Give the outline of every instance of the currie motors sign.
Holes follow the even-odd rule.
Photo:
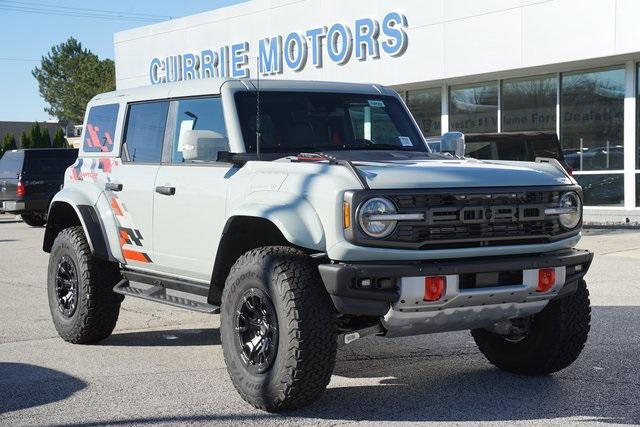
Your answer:
[[[299,72],[309,66],[323,68],[323,62],[327,59],[336,64],[345,65],[354,57],[361,61],[380,59],[381,54],[396,58],[404,53],[408,45],[406,30],[408,24],[405,16],[397,12],[390,12],[381,21],[370,18],[357,19],[351,26],[340,23],[310,29],[304,32],[294,32],[284,35],[279,35],[258,40],[257,53],[260,75],[265,76],[282,74],[286,68],[292,71]],[[249,56],[253,56],[249,42],[245,41],[238,43],[219,47],[215,49],[205,49],[198,52],[188,52],[152,59],[149,69],[150,83],[155,84],[185,80],[213,78],[219,77],[250,78]]]

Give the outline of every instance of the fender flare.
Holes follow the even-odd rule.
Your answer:
[[[303,196],[288,193],[269,191],[251,193],[242,204],[232,209],[228,216],[224,231],[226,231],[233,218],[240,216],[262,218],[268,220],[274,224],[288,242],[294,245],[313,250],[324,251],[326,245],[324,227],[312,205]]]
[[[82,226],[92,254],[97,258],[109,261],[118,261],[112,254],[108,244],[107,235],[100,220],[100,215],[91,201],[82,193],[63,190],[55,195],[50,205],[48,213],[48,221],[46,227],[43,243],[43,251],[50,252],[56,237],[62,229],[74,225],[78,225]],[[69,217],[72,210],[75,214],[75,218]]]

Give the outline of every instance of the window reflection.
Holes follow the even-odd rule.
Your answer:
[[[624,68],[601,71],[566,73],[562,74],[561,107],[561,137],[565,158],[571,167],[576,171],[587,170],[608,170],[624,168],[623,149]]]
[[[574,177],[583,188],[584,196],[584,204],[587,206],[610,205],[615,206],[624,206],[624,174],[597,174],[595,175],[578,175]]]
[[[436,136],[441,134],[441,88],[433,88],[435,89],[417,90],[407,92],[407,104],[417,123],[425,136]]]
[[[450,98],[449,125],[451,131],[472,132],[497,132],[498,88],[497,82],[480,84],[450,87]]]
[[[506,80],[502,83],[502,131],[556,131],[556,102],[557,80],[556,76],[544,76],[540,77]]]

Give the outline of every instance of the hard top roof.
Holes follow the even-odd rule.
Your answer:
[[[241,80],[220,78],[203,79],[166,83],[120,90],[101,94],[94,97],[91,102],[105,103],[105,101],[119,102],[123,100],[127,102],[183,97],[220,94],[224,86],[228,84],[239,88],[254,91],[258,84],[258,80],[252,79],[245,79]],[[355,93],[375,95],[388,95],[394,93],[389,89],[380,85],[336,82],[293,80],[278,80],[260,79],[259,86],[261,91],[297,91]]]

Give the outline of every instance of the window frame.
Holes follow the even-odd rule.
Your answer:
[[[126,105],[125,119],[123,122],[123,126],[121,136],[121,143],[119,156],[123,164],[152,165],[158,165],[162,164],[162,160],[164,153],[164,148],[167,142],[167,127],[169,123],[169,111],[171,103],[171,99],[167,98],[162,98],[160,99],[144,100],[129,102]],[[167,105],[167,114],[165,118],[165,126],[160,153],[160,161],[156,162],[139,162],[129,160],[128,151],[127,136],[131,110],[131,107],[135,105],[158,103],[161,103],[166,101]]]
[[[82,129],[79,136],[81,139],[79,148],[79,152],[84,156],[94,156],[101,157],[107,155],[112,155],[116,152],[115,147],[117,144],[118,126],[122,109],[122,104],[119,102],[106,102],[104,103],[97,103],[91,106],[87,109],[85,119],[82,125]],[[87,125],[91,123],[89,120],[93,108],[108,107],[111,106],[117,106],[112,138],[113,140],[113,144],[110,151],[92,150],[86,150],[86,138],[88,130]]]
[[[178,102],[186,100],[211,99],[220,99],[221,112],[227,134],[227,138],[229,137],[225,118],[224,103],[221,94],[204,94],[200,95],[175,97],[166,99],[169,103],[162,154],[161,165],[166,166],[178,166],[182,167],[186,166],[201,167],[227,167],[233,164],[217,160],[208,162],[183,162],[177,163],[172,160],[173,143],[176,130],[174,124],[177,118],[178,106]],[[231,149],[231,144],[229,141],[229,149]]]

